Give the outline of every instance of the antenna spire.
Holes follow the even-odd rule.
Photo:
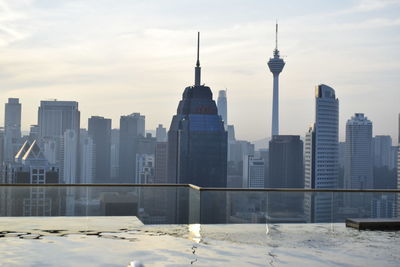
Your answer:
[[[275,41],[276,45],[275,50],[278,50],[278,24],[276,20],[276,40]]]
[[[198,32],[197,49],[197,58],[195,70],[195,86],[200,86],[201,76],[201,70],[199,58],[200,39],[200,32]]]
[[[200,66],[199,55],[200,38],[200,32],[198,32],[197,48],[197,59],[196,66],[198,67]]]

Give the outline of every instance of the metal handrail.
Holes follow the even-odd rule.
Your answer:
[[[0,184],[0,187],[187,187],[199,191],[218,191],[233,192],[237,191],[248,192],[310,192],[333,192],[364,193],[400,193],[400,189],[314,189],[292,188],[230,188],[200,187],[195,185],[189,184]]]

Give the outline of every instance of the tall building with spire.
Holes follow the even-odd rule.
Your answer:
[[[284,59],[280,58],[280,53],[278,49],[278,24],[276,24],[276,33],[275,48],[273,54],[273,58],[270,58],[268,62],[268,66],[270,70],[273,74],[273,95],[272,118],[272,130],[271,137],[275,135],[279,135],[279,75],[282,71],[285,65]]]
[[[220,90],[219,93],[217,101],[218,113],[221,116],[224,123],[225,129],[227,129],[227,124],[228,120],[227,115],[227,95],[226,97],[227,90]]]
[[[198,32],[197,59],[195,70],[195,86],[190,86],[185,88],[182,99],[179,103],[177,114],[173,116],[168,135],[168,183],[193,184],[204,187],[226,187],[227,179],[227,133],[224,128],[224,124],[218,113],[216,102],[212,98],[212,93],[209,87],[201,84],[201,71],[199,57],[199,34]]]

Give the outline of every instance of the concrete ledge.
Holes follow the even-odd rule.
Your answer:
[[[346,227],[349,227],[354,228],[360,230],[381,230],[385,231],[400,230],[400,218],[348,218],[350,219],[346,219]]]

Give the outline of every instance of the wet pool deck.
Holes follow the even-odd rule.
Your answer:
[[[195,225],[144,225],[135,217],[2,217],[0,221],[0,266],[127,266],[132,260],[140,261],[146,266],[289,266],[397,266],[400,261],[400,232],[360,231],[345,227],[345,224],[289,224]]]

